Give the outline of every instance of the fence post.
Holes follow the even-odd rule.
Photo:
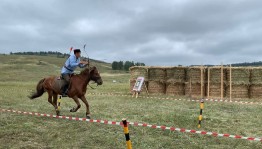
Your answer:
[[[62,97],[63,96],[59,95],[58,102],[58,108],[57,106],[56,112],[57,116],[61,116],[60,115],[61,105],[60,107],[61,103],[61,99]]]
[[[200,104],[200,112],[199,119],[198,128],[201,128],[201,124],[202,118],[203,120],[202,114],[204,107],[204,99],[201,99]]]
[[[223,67],[223,63],[221,63],[221,100],[223,100],[224,92],[224,74]]]
[[[208,79],[207,84],[208,82],[207,93],[207,97],[209,100],[210,94],[210,68],[208,66]]]
[[[124,128],[123,126],[125,135],[126,140],[127,148],[128,149],[132,149],[131,141],[130,138],[129,134],[128,125],[126,119],[124,119],[122,120],[123,124]]]
[[[58,109],[60,112],[61,109],[61,105],[60,107],[61,103],[61,99],[62,97],[63,96],[59,95],[58,104]]]
[[[203,94],[203,86],[204,88],[203,81],[203,65],[201,65],[201,75],[200,75],[201,77],[200,81],[201,79],[201,97],[202,99],[204,95]]]
[[[230,102],[232,99],[232,67],[230,63],[230,79],[229,77],[230,81]]]

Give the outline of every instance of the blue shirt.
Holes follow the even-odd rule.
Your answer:
[[[78,63],[80,62],[80,58],[77,58],[75,55],[71,55],[66,61],[64,66],[62,67],[61,74],[73,74],[75,69],[78,67],[82,68],[86,66],[85,65]]]

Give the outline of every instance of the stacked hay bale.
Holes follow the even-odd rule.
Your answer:
[[[186,78],[185,89],[185,95],[188,95],[194,97],[200,97],[201,95],[201,70],[202,68],[203,82],[204,84],[206,80],[206,76],[205,69],[204,67],[191,67],[187,69]],[[205,84],[202,89],[203,90],[203,94],[205,97]]]
[[[207,71],[206,67],[154,67],[136,66],[130,68],[131,77],[130,80],[130,90],[132,91],[134,85],[138,77],[144,77],[145,79],[146,86],[150,94],[164,94],[181,96],[183,95],[187,95],[195,97],[201,97],[201,71],[202,73],[202,90],[203,96],[206,96],[207,80],[208,82]],[[256,68],[251,69],[247,67],[232,67],[231,70],[232,89],[231,94],[232,98],[258,98],[262,97],[262,67]],[[217,67],[211,67],[209,75],[209,97],[221,97],[221,68]],[[224,97],[230,97],[230,67],[223,67],[223,93]],[[142,93],[143,94],[147,93],[144,90]],[[147,89],[143,86],[142,90]]]
[[[221,97],[221,68],[217,67],[213,67],[209,68],[209,97],[215,98],[220,97]],[[223,88],[222,93],[223,91],[223,97],[225,96],[226,90],[226,75],[227,73],[226,68],[223,68],[223,72],[222,76],[224,81],[223,82]]]
[[[131,67],[130,70],[131,76],[131,80],[135,80],[139,77],[144,77],[147,82],[148,80],[148,67],[142,66],[133,66],[135,67]]]
[[[251,72],[250,74],[250,69],[246,67],[232,67],[231,70],[231,76],[232,86],[231,97],[234,98],[248,98],[250,97],[249,93],[250,79]],[[227,86],[228,86],[226,90],[226,96],[229,97],[230,97],[230,68],[228,68],[227,78]]]
[[[148,85],[148,89],[149,93],[154,94],[165,94],[166,88],[165,82],[166,76],[166,71],[164,67],[149,67],[148,70],[148,78],[149,80]]]
[[[170,67],[166,68],[166,94],[169,95],[176,95],[178,96],[185,95],[185,89],[186,71],[187,67]]]
[[[258,68],[253,68],[251,71],[251,75],[250,79],[251,83],[250,90],[250,98],[261,98],[262,96],[262,67],[256,67]]]
[[[133,66],[135,67],[131,67],[130,70],[131,75],[130,82],[130,91],[131,93],[136,82],[136,79],[139,77],[144,77],[145,79],[146,88],[148,85],[148,67],[142,66]],[[146,89],[144,85],[143,84],[142,91],[145,91]],[[146,92],[141,92],[144,93]]]

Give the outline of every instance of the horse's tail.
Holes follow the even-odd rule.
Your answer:
[[[43,85],[43,84],[45,80],[45,78],[41,79],[38,83],[36,88],[36,92],[32,93],[29,97],[30,99],[34,99],[39,97],[42,96],[45,91]]]

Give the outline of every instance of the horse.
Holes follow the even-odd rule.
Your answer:
[[[98,85],[102,85],[103,81],[101,77],[99,72],[96,67],[91,67],[93,68],[86,68],[79,73],[81,74],[73,75],[71,77],[68,92],[68,97],[73,99],[75,102],[77,106],[72,108],[69,112],[77,112],[77,111],[81,106],[79,101],[79,97],[82,100],[86,107],[86,118],[90,120],[90,116],[89,105],[87,101],[85,96],[87,88],[87,84],[88,85],[90,81],[94,81]],[[48,102],[53,105],[54,109],[55,108],[57,116],[58,115],[60,115],[60,112],[58,108],[57,101],[58,95],[59,95],[63,94],[62,93],[61,87],[62,89],[61,83],[65,80],[58,79],[61,77],[53,76],[52,77],[48,77],[41,79],[38,83],[36,87],[36,92],[33,92],[31,95],[27,96],[31,99],[33,99],[37,98],[41,96],[46,92],[48,93]]]

